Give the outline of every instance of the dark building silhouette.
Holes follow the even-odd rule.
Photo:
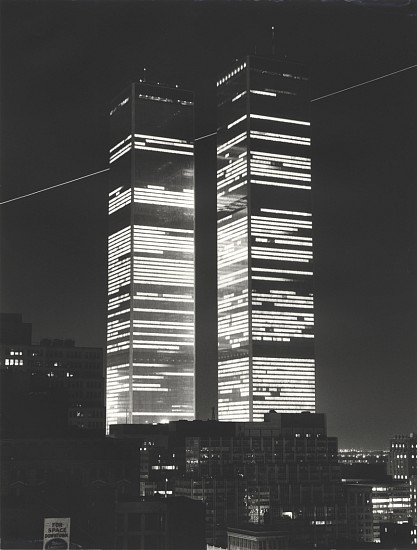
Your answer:
[[[34,541],[43,539],[43,521],[45,517],[71,517],[71,540],[85,548],[115,548],[115,508],[118,501],[137,497],[139,484],[139,452],[134,442],[117,440],[93,435],[86,429],[75,437],[45,438],[3,439],[1,450],[1,521],[2,547],[6,548],[17,541]]]
[[[381,522],[380,527],[381,548],[393,548],[398,549],[402,548],[409,549],[415,547],[416,542],[415,529],[412,520],[399,523]]]
[[[204,501],[206,505],[206,541],[210,544],[226,546],[227,540],[227,527],[238,527],[242,523],[267,524],[272,527],[283,518],[297,522],[297,529],[289,529],[292,544],[303,544],[313,541],[319,544],[330,545],[346,535],[346,512],[337,457],[337,438],[327,436],[325,415],[309,413],[279,414],[270,411],[262,422],[177,421],[166,425],[145,426],[119,425],[110,427],[111,436],[136,440],[141,449],[141,493],[181,496]]]
[[[121,550],[127,549],[138,550],[206,550],[206,546],[204,534],[205,507],[203,502],[181,497],[158,498],[152,497],[128,502],[118,502],[116,506],[116,549]]]
[[[105,431],[105,382],[103,368],[103,354],[101,348],[85,347],[77,347],[72,339],[44,339],[38,344],[30,343],[31,324],[22,322],[21,314],[2,314],[2,324],[0,348],[1,404],[1,429],[4,437],[21,437],[25,435],[48,434],[61,434],[69,428],[78,428]]]
[[[373,523],[372,485],[363,483],[347,483],[344,485],[347,508],[347,539],[356,543],[370,543],[374,542]]]

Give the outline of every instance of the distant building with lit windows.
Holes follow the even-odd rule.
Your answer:
[[[110,180],[109,205],[107,358],[107,425],[122,423],[152,423],[194,418],[194,147],[193,142],[194,120],[193,95],[190,91],[136,82],[115,101],[111,111]]]
[[[37,344],[32,343],[32,323],[23,323],[21,314],[1,313],[0,318],[0,345],[1,429],[4,437],[19,437],[60,434],[72,428],[78,428],[105,432],[105,381],[103,369],[103,352],[101,348],[76,346],[73,339],[56,339],[44,338]]]
[[[395,479],[400,479],[407,480],[414,476],[417,476],[417,433],[411,433],[408,435],[398,435],[392,438],[390,442],[389,465],[389,472],[393,477]]]
[[[311,168],[308,71],[303,65],[249,56],[234,64],[218,81],[217,203],[218,221],[218,414],[220,420],[261,421],[264,413],[272,409],[278,412],[315,411],[315,380],[311,181]]]

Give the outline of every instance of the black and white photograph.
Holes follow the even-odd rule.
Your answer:
[[[0,545],[1,549],[200,550],[417,549],[417,0],[0,0],[0,424]]]

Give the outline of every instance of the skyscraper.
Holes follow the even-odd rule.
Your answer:
[[[194,197],[193,94],[188,91],[143,83],[134,84],[115,101],[111,114],[110,182],[109,205],[107,363],[107,424],[164,422],[194,417]]]
[[[315,383],[312,248],[311,172],[308,72],[302,65],[270,59],[249,56],[238,62],[217,81],[218,97],[217,198],[218,204],[218,357],[219,420],[262,420],[263,414],[271,409],[281,412],[315,411]]]

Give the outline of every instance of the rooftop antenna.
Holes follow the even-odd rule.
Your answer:
[[[212,410],[212,416],[211,420],[215,420],[215,408],[213,405]]]
[[[146,82],[146,72],[147,70],[145,66],[143,69],[143,81]]]
[[[274,57],[276,53],[275,42],[275,28],[273,25],[271,29],[272,35],[272,54]]]

